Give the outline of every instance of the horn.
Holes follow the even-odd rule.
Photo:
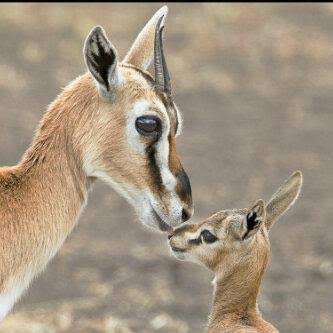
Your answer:
[[[156,26],[155,34],[154,49],[154,56],[155,78],[155,84],[157,89],[165,93],[169,96],[171,95],[171,88],[170,77],[166,63],[164,54],[163,49],[163,33],[164,25],[161,27],[161,23],[164,17],[164,14],[159,20]]]

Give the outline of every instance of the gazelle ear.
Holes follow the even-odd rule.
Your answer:
[[[116,50],[109,40],[108,40],[102,27],[101,26],[97,26],[92,29],[87,38],[85,42],[84,49],[84,58],[88,69],[94,78],[97,82],[100,88],[102,93],[109,93],[112,89],[112,88],[118,84],[118,73],[117,68],[118,58]]]
[[[302,184],[302,179],[303,179],[301,171],[296,171],[290,176],[271,198],[266,207],[266,228],[269,230],[277,219],[291,206],[293,205],[299,195]]]
[[[244,218],[241,225],[241,239],[244,240],[249,238],[255,234],[256,233],[257,233],[265,219],[266,212],[265,211],[265,205],[263,200],[259,198],[248,212]]]
[[[163,21],[161,22],[161,26],[163,26],[168,12],[168,6],[164,6],[158,10],[148,22],[138,35],[131,48],[123,60],[123,63],[128,63],[145,70],[149,67],[153,59],[154,53],[154,46],[155,32],[156,26],[160,18],[163,17]]]

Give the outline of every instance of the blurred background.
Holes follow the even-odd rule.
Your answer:
[[[304,333],[327,333],[333,331],[333,220],[333,183],[332,166],[333,118],[332,114],[333,96],[333,4],[201,4],[170,4],[165,37],[166,54],[177,102],[185,118],[183,134],[177,142],[183,164],[191,179],[196,212],[193,220],[198,221],[223,208],[246,207],[258,198],[267,199],[294,170],[299,169],[304,172],[304,187],[298,202],[275,226],[271,233],[272,257],[261,291],[260,306],[263,315],[283,332]],[[165,236],[143,229],[128,204],[106,185],[98,182],[91,193],[89,203],[81,218],[78,226],[43,274],[35,280],[30,289],[0,326],[0,333],[97,333],[204,332],[212,295],[211,274],[200,266],[176,261],[169,255]],[[121,56],[125,55],[136,35],[161,4],[0,4],[0,146],[0,165],[14,165],[30,143],[36,126],[46,107],[69,81],[85,71],[82,50],[84,39],[94,25],[102,25]]]

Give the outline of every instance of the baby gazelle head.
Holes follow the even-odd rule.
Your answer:
[[[255,202],[250,208],[244,209],[223,210],[213,215],[203,222],[199,224],[185,225],[178,228],[169,236],[169,244],[173,254],[179,259],[199,262],[216,273],[234,266],[238,266],[244,264],[249,261],[249,257],[254,256],[264,259],[264,267],[269,254],[269,247],[268,232],[274,223],[295,201],[300,191],[302,183],[302,176],[301,172],[297,171],[284,183],[272,197],[267,205],[260,199]]]

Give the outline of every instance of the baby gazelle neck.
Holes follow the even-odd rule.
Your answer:
[[[176,229],[169,237],[169,244],[174,256],[182,260],[194,261],[205,266],[215,274],[213,306],[209,320],[209,333],[274,333],[279,332],[271,325],[262,319],[257,307],[257,298],[263,275],[267,266],[270,252],[269,231],[274,223],[295,201],[300,191],[302,183],[302,175],[298,170],[279,188],[266,205],[260,198],[254,205],[247,209],[225,210],[213,215],[201,224],[186,225]]]
[[[229,328],[262,328],[268,325],[262,318],[258,310],[257,299],[263,276],[268,263],[270,249],[267,231],[263,227],[254,237],[254,239],[248,240],[249,243],[246,249],[237,253],[233,253],[234,249],[225,253],[220,252],[217,265],[214,269],[215,277],[213,282],[214,286],[214,292],[212,310],[209,319],[209,332],[223,332]],[[267,330],[260,331],[258,332],[265,332]],[[275,332],[270,330],[266,332]]]

